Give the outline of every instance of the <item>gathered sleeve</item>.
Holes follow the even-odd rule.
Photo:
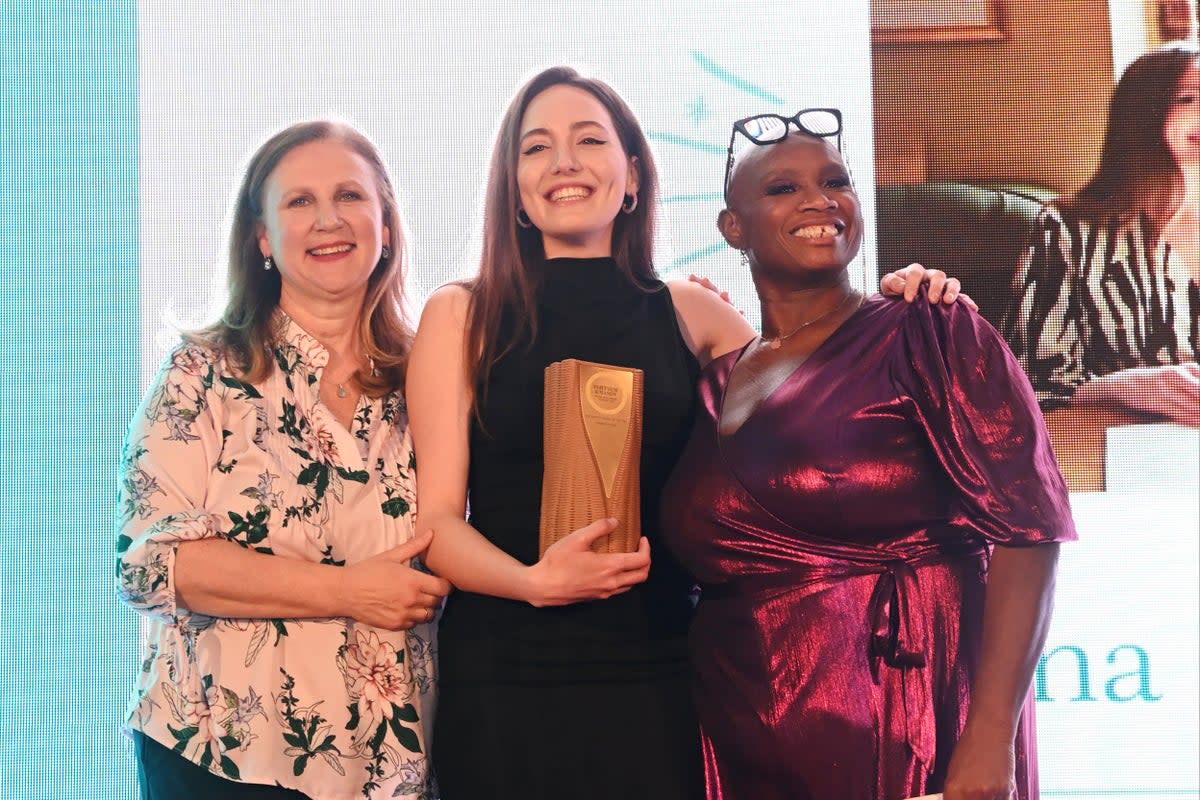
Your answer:
[[[995,329],[976,313],[960,304],[948,307],[915,301],[906,311],[903,330],[905,346],[904,363],[897,368],[897,380],[915,405],[915,412],[937,457],[960,495],[960,509],[954,522],[971,528],[989,542],[1010,547],[1077,539],[1069,504],[1067,487],[1058,467],[1039,408],[1027,377]]]
[[[1083,305],[1079,289],[1082,240],[1078,223],[1069,221],[1057,206],[1048,205],[1039,214],[1014,274],[1013,301],[1005,314],[1000,328],[1018,362],[1029,378],[1041,408],[1049,410],[1065,406],[1077,387],[1088,379],[1085,361],[1085,339]]]
[[[140,612],[168,623],[186,622],[191,614],[177,606],[174,577],[175,556],[179,542],[221,536],[219,518],[205,508],[209,477],[218,465],[224,433],[213,412],[213,381],[218,372],[218,359],[211,349],[184,343],[172,352],[147,391],[130,424],[119,465],[116,552],[116,592],[119,598]]]

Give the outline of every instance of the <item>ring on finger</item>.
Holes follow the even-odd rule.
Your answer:
[[[430,623],[434,620],[436,613],[435,608],[431,605],[428,609],[428,613],[425,622]]]

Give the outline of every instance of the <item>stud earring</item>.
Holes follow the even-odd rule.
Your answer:
[[[391,252],[390,248],[386,245],[384,245],[381,250],[381,261],[387,262],[391,257]]]

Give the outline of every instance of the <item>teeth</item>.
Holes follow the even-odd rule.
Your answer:
[[[791,235],[798,238],[809,238],[807,239],[836,236],[839,232],[838,227],[832,224],[826,224],[822,225],[818,225],[802,227],[793,231]]]
[[[352,249],[352,245],[347,244],[337,245],[310,249],[310,252],[314,255],[320,256],[348,252]]]
[[[550,196],[550,200],[555,201],[584,198],[590,195],[590,190],[582,187],[566,187],[552,192]]]

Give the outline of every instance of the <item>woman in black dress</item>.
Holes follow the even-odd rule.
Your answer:
[[[501,122],[489,172],[481,266],[474,280],[438,289],[425,306],[410,365],[407,395],[420,475],[418,487],[419,528],[435,532],[426,563],[458,589],[447,602],[439,633],[440,694],[432,752],[444,800],[515,798],[693,798],[703,796],[700,745],[689,693],[685,640],[692,580],[659,544],[658,502],[663,485],[684,444],[694,409],[694,386],[700,365],[751,340],[754,331],[719,295],[686,280],[667,286],[657,279],[651,258],[658,183],[651,153],[632,111],[609,86],[558,66],[538,74],[516,94]],[[641,490],[643,540],[637,553],[602,555],[590,552],[589,543],[611,531],[615,522],[601,519],[565,537],[537,558],[542,478],[543,370],[549,363],[570,357],[640,369],[645,373]]]

